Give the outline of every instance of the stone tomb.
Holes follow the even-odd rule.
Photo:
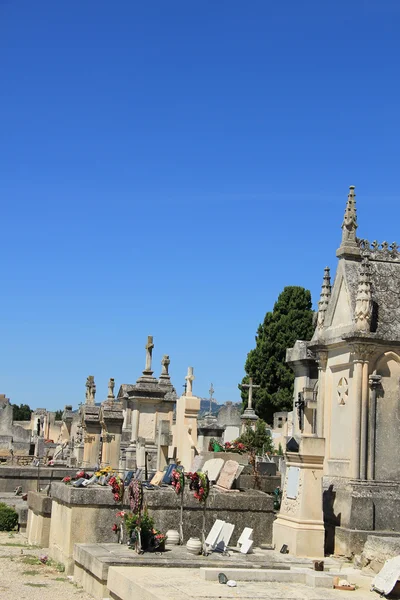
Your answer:
[[[240,467],[239,463],[235,461],[229,460],[224,465],[218,478],[217,483],[217,487],[223,490],[231,490],[232,487],[237,475],[239,467]]]
[[[204,463],[202,470],[203,472],[207,473],[208,477],[210,481],[216,481],[218,478],[224,465],[224,462],[222,458],[212,458]]]

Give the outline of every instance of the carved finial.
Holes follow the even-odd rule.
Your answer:
[[[152,351],[154,347],[153,340],[153,336],[148,336],[147,343],[145,347],[146,351],[146,361],[145,370],[142,372],[147,375],[152,375],[153,371],[151,370],[152,364]]]
[[[90,405],[94,405],[95,404],[96,384],[95,386],[94,376],[89,376],[87,377],[86,386],[86,404]]]
[[[169,355],[163,355],[161,362],[162,367],[162,371],[160,376],[160,380],[170,380],[170,377],[168,369],[169,369],[170,361]]]
[[[359,256],[360,252],[358,247],[356,235],[357,226],[356,196],[354,191],[356,186],[350,186],[342,227],[342,238],[341,245],[337,252],[337,256],[352,255]]]
[[[193,384],[195,377],[193,374],[193,367],[188,367],[188,370],[186,378],[185,376],[186,383],[187,381],[186,388],[186,396],[192,396]]]
[[[349,191],[342,227],[342,244],[350,241],[355,242],[356,240],[357,220],[356,207],[356,196],[354,192],[356,186],[350,186]]]
[[[110,400],[114,400],[115,398],[114,394],[115,380],[112,378],[109,379],[108,388],[108,399]]]
[[[361,264],[357,291],[355,313],[355,318],[356,330],[364,332],[369,332],[372,312],[372,297],[371,282],[370,263],[368,258],[364,258]]]
[[[323,280],[320,297],[318,304],[318,316],[317,323],[318,329],[322,329],[324,326],[325,317],[331,295],[331,286],[330,271],[329,267],[325,267]]]

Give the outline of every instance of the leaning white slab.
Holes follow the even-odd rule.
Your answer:
[[[202,468],[202,471],[207,473],[208,477],[210,481],[216,481],[224,465],[224,460],[221,458],[213,458],[207,461],[206,461]]]
[[[400,577],[400,555],[395,557],[387,560],[379,573],[375,577],[372,583],[372,589],[382,594],[387,595],[392,591]]]
[[[217,542],[215,548],[215,550],[223,552],[228,545],[234,530],[235,526],[234,524],[224,522],[223,526],[218,536]]]
[[[218,541],[219,536],[223,527],[225,523],[223,520],[217,519],[214,523],[205,541],[206,545],[210,546],[211,548],[215,547]]]

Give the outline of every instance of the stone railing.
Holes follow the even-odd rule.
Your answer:
[[[358,243],[362,256],[367,257],[371,260],[390,262],[400,262],[400,248],[396,242],[394,242],[391,244],[385,241],[381,243],[374,241],[371,243],[365,239],[359,239]]]

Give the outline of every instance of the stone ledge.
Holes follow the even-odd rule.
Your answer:
[[[28,508],[36,513],[40,514],[44,516],[51,516],[52,504],[52,498],[40,492],[34,492],[30,491],[28,494]]]
[[[110,486],[89,486],[85,488],[76,488],[71,485],[67,485],[60,482],[52,483],[51,491],[53,500],[63,504],[80,506],[89,505],[92,507],[102,506],[103,507],[115,507],[116,511],[120,509],[120,505],[115,502]]]

